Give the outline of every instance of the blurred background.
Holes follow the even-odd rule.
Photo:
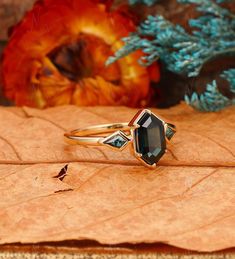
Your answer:
[[[128,5],[126,0],[116,0],[114,6],[123,5],[127,8],[129,13],[135,14],[138,23],[146,19],[149,14],[155,15],[156,14],[160,14],[174,23],[180,24],[186,28],[186,30],[190,30],[188,24],[188,20],[191,18],[197,17],[198,14],[193,5],[185,4],[180,4],[175,0],[160,0],[153,6],[149,6],[142,4]],[[161,80],[157,84],[157,89],[158,99],[155,105],[161,108],[169,107],[178,103],[183,99],[185,93],[190,93],[194,91],[194,86],[195,82],[190,79],[179,76],[161,68]],[[0,56],[8,41],[8,33],[12,26],[19,22],[27,11],[31,9],[35,1],[36,0],[0,0]],[[225,67],[229,64],[233,64],[234,60],[224,59],[226,60],[220,59],[222,60],[211,63],[205,70],[197,80],[197,90],[202,91],[206,81],[209,75],[217,70],[221,70],[221,66]],[[13,104],[3,96],[1,82],[0,83],[0,105],[9,105]],[[235,11],[235,5],[234,1],[224,4],[230,11]]]

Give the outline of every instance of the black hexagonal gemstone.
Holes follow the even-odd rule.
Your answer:
[[[135,141],[136,151],[142,155],[141,159],[143,159],[147,164],[152,165],[158,162],[165,152],[166,146],[165,134],[163,122],[154,115],[146,112],[142,116],[137,123],[140,127],[136,129],[135,129],[134,133],[135,137]]]

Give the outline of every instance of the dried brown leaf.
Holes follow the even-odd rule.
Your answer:
[[[119,153],[107,148],[70,146],[63,142],[63,133],[67,130],[99,123],[129,121],[137,110],[120,107],[98,107],[80,108],[73,106],[55,107],[43,111],[30,108],[0,108],[0,188],[1,192],[0,209],[0,244],[17,242],[28,243],[51,241],[91,239],[107,244],[150,242],[163,242],[179,247],[201,251],[213,251],[235,246],[235,208],[234,204],[235,168],[235,133],[234,107],[217,113],[200,113],[183,104],[174,108],[155,111],[168,121],[175,123],[178,129],[169,151],[159,163],[158,169],[152,170],[144,167],[125,150]]]

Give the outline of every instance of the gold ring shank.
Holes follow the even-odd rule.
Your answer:
[[[68,139],[74,143],[72,144],[85,145],[100,145],[105,138],[107,136],[97,136],[98,134],[102,134],[114,132],[118,130],[131,133],[130,132],[130,131],[133,127],[128,126],[128,123],[114,123],[110,124],[107,124],[92,126],[84,128],[74,130],[68,133],[65,133],[64,136]]]
[[[84,128],[74,130],[70,132],[64,134],[64,137],[65,135],[67,142],[68,140],[70,144],[87,145],[91,145],[93,146],[100,145],[107,136],[101,136],[102,135],[106,133],[116,132],[116,131],[120,130],[126,133],[127,137],[131,135],[131,130],[135,128],[134,126],[129,126],[129,124],[127,123],[113,123],[111,124],[107,124],[92,126]],[[174,125],[169,123],[165,123],[167,129],[168,128],[169,128],[175,132],[175,127]],[[166,138],[169,142],[170,138],[166,135]],[[102,134],[100,136],[98,134]]]

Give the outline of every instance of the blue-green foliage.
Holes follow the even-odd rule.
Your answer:
[[[128,0],[130,5],[133,5],[138,3],[145,4],[149,6],[150,6],[156,3],[157,2],[159,1],[157,0]],[[217,4],[218,3],[228,2],[232,0],[216,0]],[[182,0],[181,2],[183,2]],[[188,0],[187,2],[189,2]],[[199,2],[198,0],[197,2]],[[200,2],[202,2],[201,0]]]
[[[201,111],[218,111],[226,107],[231,105],[235,105],[235,97],[234,99],[230,99],[222,94],[221,93],[218,88],[216,80],[213,80],[211,84],[207,84],[206,91],[202,94],[200,95],[194,92],[191,96],[185,95],[185,99],[186,103],[187,103],[196,109],[200,110]],[[228,69],[230,70],[223,71],[223,72],[220,76],[226,80],[230,83],[230,88],[231,92],[235,94],[235,69]]]
[[[129,3],[132,5],[139,3],[145,4],[149,6],[150,6],[157,2],[159,0],[129,0]]]
[[[204,14],[196,19],[189,20],[189,24],[193,29],[191,34],[185,31],[183,27],[173,24],[161,16],[149,16],[138,28],[136,32],[123,39],[125,43],[124,47],[117,51],[114,57],[110,57],[107,63],[109,64],[124,56],[140,48],[145,54],[139,61],[142,65],[148,66],[155,61],[160,58],[167,68],[172,72],[190,77],[194,77],[198,76],[204,64],[213,58],[223,55],[235,55],[235,15],[227,9],[221,7],[218,2],[224,2],[224,0],[217,0],[217,2],[211,0],[177,0],[182,3],[189,3],[197,5],[197,10]],[[230,100],[219,92],[216,80],[208,84],[206,92],[199,96],[195,93],[190,97],[186,96],[185,100],[194,107],[206,111],[216,111],[235,103],[235,100]],[[230,83],[232,92],[234,92],[235,78],[234,68],[221,73],[221,77],[225,78]]]
[[[224,71],[221,75],[221,77],[225,79],[229,82],[230,86],[230,89],[232,93],[235,93],[235,69],[230,69],[226,71]]]

